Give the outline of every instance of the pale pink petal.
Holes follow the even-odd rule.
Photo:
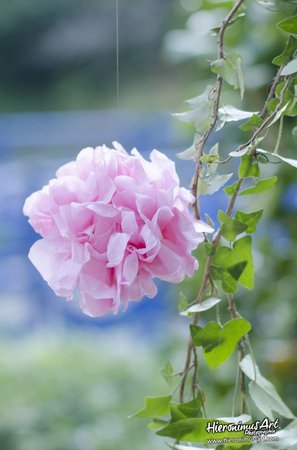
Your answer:
[[[128,234],[122,233],[114,233],[111,237],[108,243],[107,248],[108,267],[114,267],[118,265],[123,259],[126,248],[130,237]]]
[[[136,277],[138,272],[139,266],[138,256],[137,256],[136,252],[132,253],[126,257],[124,264],[123,271],[123,275],[125,279],[129,284],[133,283]]]
[[[82,291],[80,298],[80,306],[83,312],[87,315],[91,317],[101,317],[107,314],[108,313],[113,311],[113,299],[109,298],[101,299],[94,298],[83,292]]]

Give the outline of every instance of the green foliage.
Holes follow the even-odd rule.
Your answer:
[[[234,423],[237,418],[230,418],[230,422],[219,419],[209,418],[193,418],[191,419],[186,419],[177,421],[170,424],[161,430],[157,432],[158,435],[163,436],[170,437],[176,440],[180,441],[195,442],[199,442],[203,443],[212,438],[218,439],[229,438],[239,438],[244,437],[244,432],[227,432],[229,431],[213,433],[212,431],[206,431],[208,424],[215,421],[221,424]],[[248,415],[243,417],[243,422],[247,422],[249,419]],[[231,422],[233,420],[235,421]]]
[[[228,174],[224,174],[222,175],[216,174],[212,174],[203,178],[199,179],[198,186],[198,192],[205,195],[211,195],[220,190],[229,180],[233,175],[232,173]]]
[[[273,419],[274,417],[273,411],[277,414],[290,419],[295,419],[294,415],[280,397],[272,383],[262,376],[257,366],[250,355],[246,355],[240,364],[241,369],[251,381],[249,384],[249,389],[250,395],[257,407],[264,415]]]
[[[230,185],[225,188],[224,189],[225,193],[229,196],[231,196],[239,189],[240,185],[238,181],[236,181],[236,182],[231,185]]]
[[[173,385],[172,384],[172,379],[174,372],[172,365],[170,361],[167,361],[164,366],[162,370],[161,369],[161,374],[169,386]]]
[[[251,289],[253,288],[254,280],[254,272],[251,248],[251,243],[252,241],[250,236],[246,236],[241,238],[234,243],[232,249],[225,247],[220,247],[213,259],[212,274],[213,277],[222,281],[222,287],[227,292],[234,293],[237,289],[237,281],[246,288]],[[243,268],[242,272],[238,277],[238,270],[241,266]],[[236,278],[234,278],[232,274],[234,269],[236,269]],[[240,263],[246,263],[246,265],[237,266]]]
[[[242,59],[239,53],[234,51],[229,53],[225,58],[218,59],[212,62],[211,66],[211,70],[215,73],[219,75],[229,84],[235,89],[239,89],[241,97],[242,99],[244,92],[244,79],[242,69]]]
[[[292,79],[292,80],[288,88],[283,96],[283,101],[281,105],[281,109],[277,115],[276,113],[276,118],[269,124],[271,125],[283,115],[288,116],[293,116],[293,117],[297,115],[297,103],[296,99],[297,95],[297,77]],[[275,111],[279,107],[280,103],[280,97],[285,86],[286,81],[282,81],[284,82],[279,83],[276,89],[276,97],[271,100],[268,104],[268,111],[271,113]]]
[[[294,54],[297,49],[297,38],[291,35],[288,40],[286,44],[286,46],[282,54],[281,54],[272,59],[273,64],[278,65],[276,66],[281,66],[287,63],[293,58]]]
[[[278,23],[277,25],[279,29],[288,33],[295,34],[297,34],[297,15],[290,17]]]
[[[223,327],[216,322],[209,322],[206,326],[202,328],[192,325],[191,328],[191,334],[193,342],[197,346],[202,346],[205,359],[210,368],[214,369],[227,360],[233,353],[238,343],[242,337],[250,331],[251,325],[244,319],[239,318],[228,321]]]
[[[273,159],[277,159],[288,164],[293,167],[297,168],[297,160],[291,158],[287,158],[280,155],[276,153],[272,153],[262,149],[257,149],[257,153],[262,154],[268,155]]]
[[[217,298],[212,297],[207,299],[200,303],[197,303],[191,306],[186,310],[182,312],[181,311],[181,315],[186,316],[191,316],[195,313],[199,313],[204,312],[209,310],[221,302],[222,300],[218,298]]]
[[[240,129],[247,132],[247,131],[251,131],[253,128],[261,126],[263,122],[263,120],[259,115],[255,114],[254,114],[248,119],[249,120],[239,127]]]
[[[277,176],[269,178],[261,180],[260,180],[253,186],[246,189],[242,191],[239,195],[244,196],[257,194],[268,191],[274,188],[275,184],[277,180]]]
[[[238,210],[235,215],[235,218],[241,222],[245,224],[246,224],[247,228],[245,231],[250,234],[254,233],[256,230],[257,225],[262,216],[263,212],[263,210],[261,210],[249,213],[246,213]]]
[[[247,225],[243,223],[238,220],[232,218],[226,214],[221,210],[219,210],[218,215],[218,219],[222,225],[221,226],[220,228],[222,236],[229,241],[233,242],[239,234],[243,233],[247,228]]]
[[[154,397],[146,397],[145,400],[145,407],[141,409],[132,415],[131,417],[136,417],[151,418],[160,416],[164,416],[168,414],[170,410],[170,402],[172,398],[171,394],[170,396]]]
[[[181,292],[179,293],[178,302],[178,308],[179,312],[182,312],[186,310],[188,306],[188,300],[186,296]]]
[[[254,156],[254,155],[250,153],[246,153],[246,154],[242,156],[241,161],[238,172],[239,178],[254,177],[259,177],[260,175],[260,171],[257,160]]]
[[[220,108],[218,112],[219,114],[218,121],[217,130],[222,129],[225,124],[225,123],[239,121],[249,118],[253,117],[254,113],[253,112],[241,110],[231,105],[224,105],[226,106]]]
[[[297,59],[294,59],[287,63],[283,69],[282,68],[281,75],[283,76],[287,76],[297,72]]]
[[[207,86],[207,87],[203,93],[192,99],[185,101],[191,108],[192,110],[181,113],[176,113],[172,116],[184,122],[188,123],[192,123],[195,127],[197,133],[204,133],[208,128],[211,120],[212,108],[211,96],[212,88],[211,86]],[[184,151],[181,155],[183,155]]]

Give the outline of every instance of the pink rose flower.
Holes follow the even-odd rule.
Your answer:
[[[199,263],[190,253],[205,239],[203,233],[212,231],[208,225],[194,219],[189,210],[189,204],[193,202],[192,194],[180,186],[174,163],[159,151],[153,150],[150,156],[151,162],[146,161],[135,148],[129,155],[118,143],[114,143],[114,150],[106,147],[86,148],[79,153],[76,160],[66,164],[59,168],[54,179],[50,180],[49,184],[27,198],[24,205],[24,214],[29,217],[29,224],[44,238],[34,243],[29,252],[29,258],[56,295],[71,299],[77,286],[80,294],[80,306],[85,313],[91,316],[102,316],[111,311],[117,313],[121,304],[126,307],[130,300],[139,301],[145,296],[154,297],[158,290],[152,278],[157,278],[174,283],[180,283],[186,275],[191,276]]]

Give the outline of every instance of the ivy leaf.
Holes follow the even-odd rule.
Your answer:
[[[208,129],[211,119],[213,108],[213,102],[211,96],[212,86],[207,86],[204,92],[196,97],[185,102],[193,109],[191,111],[187,111],[182,113],[178,113],[172,114],[172,116],[184,122],[193,123],[198,133],[204,133]]]
[[[238,174],[240,178],[254,177],[258,177],[260,176],[260,172],[259,167],[257,161],[253,156],[252,154],[248,153],[244,155],[243,155],[241,159],[241,165],[240,163]]]
[[[245,213],[241,211],[237,211],[235,215],[235,218],[241,222],[247,225],[246,233],[253,234],[256,230],[257,225],[262,216],[263,212],[263,210],[253,212],[249,213]]]
[[[202,312],[206,311],[212,308],[216,305],[222,301],[221,299],[212,297],[198,304],[194,304],[184,311],[183,311],[179,314],[183,316],[187,316],[190,314]]]
[[[252,255],[251,248],[251,244],[252,240],[250,236],[244,236],[236,241],[233,245],[233,248],[231,249],[227,247],[220,247],[213,259],[213,265],[218,267],[226,271],[232,267],[239,263],[246,262],[246,265],[239,278],[238,277],[238,282],[245,287],[249,289],[253,289],[254,279],[254,272]],[[227,290],[226,292],[234,292],[234,290],[230,291]],[[230,278],[232,278],[230,274]]]
[[[239,221],[232,218],[226,214],[221,210],[219,210],[218,215],[218,219],[222,225],[221,224],[220,230],[221,228],[221,233],[225,239],[232,242],[236,239],[237,235],[241,234],[242,233],[247,229],[247,225]]]
[[[239,127],[240,129],[246,132],[252,130],[253,128],[261,126],[263,122],[263,119],[258,115],[254,113],[249,119],[247,119],[249,120]]]
[[[297,59],[293,59],[287,64],[285,66],[282,70],[281,72],[281,76],[285,76],[290,75],[297,72]]]
[[[293,34],[297,34],[297,15],[290,17],[278,23],[277,26],[280,30]]]
[[[289,105],[289,102],[288,102],[283,106],[282,107],[282,108],[278,110],[271,122],[266,126],[269,127],[270,127],[279,120],[282,115]]]
[[[185,311],[188,307],[188,301],[187,297],[182,293],[184,292],[180,292],[179,294],[178,301],[178,308],[179,312],[181,312]]]
[[[199,192],[205,195],[207,194],[210,195],[214,194],[216,192],[222,188],[229,180],[233,175],[232,173],[230,174],[225,174],[221,175],[215,174],[208,177],[199,179],[198,188]]]
[[[208,129],[210,121],[210,110],[209,105],[205,105],[202,107],[200,107],[193,110],[180,113],[176,113],[172,114],[172,116],[183,122],[190,123],[194,124],[195,128],[198,133],[203,133]]]
[[[253,361],[251,355],[246,355],[240,363],[240,368],[251,381],[249,384],[249,390],[251,397],[259,410],[266,416],[272,419],[274,418],[273,411],[279,415],[288,418],[294,419],[295,417],[292,412],[282,400],[271,382],[264,378],[261,374],[257,365]]]
[[[240,318],[236,319],[233,319],[225,324],[222,328],[217,322],[209,322],[204,328],[196,327],[195,325],[191,325],[191,334],[193,342],[196,346],[202,346],[205,359],[210,368],[213,369],[217,367],[227,360],[232,354],[241,338],[250,331],[251,325],[245,319]]]
[[[188,160],[197,161],[198,157],[198,153],[196,148],[195,145],[191,145],[190,147],[185,150],[176,154],[177,157],[184,160]]]
[[[286,46],[282,54],[275,57],[272,61],[272,63],[278,66],[281,66],[289,61],[293,56],[297,47],[297,39],[293,36],[291,35],[288,40],[286,44]]]
[[[233,277],[226,267],[224,268],[218,265],[212,264],[211,268],[210,269],[211,277],[215,280],[220,280],[222,283],[222,287],[225,292],[231,293],[235,293],[237,289],[237,280],[233,278]]]
[[[162,370],[161,369],[161,374],[162,376],[165,380],[170,387],[172,383],[172,376],[174,372],[172,365],[170,361],[167,361],[164,366]]]
[[[155,417],[151,423],[147,425],[147,428],[154,430],[158,430],[163,427],[167,425],[168,425],[169,422],[168,421],[156,418]]]
[[[285,92],[283,96],[283,101],[282,105],[283,111],[280,113],[288,116],[297,116],[297,76],[291,82]],[[275,111],[278,106],[279,109],[279,105],[280,101],[279,98],[281,95],[284,88],[286,82],[284,81],[277,85],[276,90],[276,98],[274,98],[267,104],[269,113],[271,113]],[[274,122],[270,123],[273,124]]]
[[[200,399],[199,398],[195,398],[192,400],[184,403],[178,404],[174,404],[179,411],[187,418],[196,418],[201,416],[201,408],[202,404]]]
[[[256,0],[256,2],[265,8],[269,10],[276,11],[283,11],[289,13],[290,13],[296,10],[296,0]]]
[[[240,186],[238,181],[236,181],[236,182],[231,185],[230,185],[225,188],[224,189],[225,193],[229,196],[231,196],[239,189],[239,185]]]
[[[239,438],[239,439],[244,437],[244,431],[240,432],[231,432],[229,431],[214,433],[211,431],[207,431],[208,424],[215,421],[220,424],[224,424],[229,423],[221,419],[207,418],[189,418],[174,422],[170,424],[161,430],[157,432],[157,435],[162,436],[170,437],[174,439],[179,441],[190,442],[198,442],[203,443],[207,442],[211,438]],[[237,423],[237,418],[233,417],[235,418],[230,418],[230,423]],[[248,416],[244,416],[242,422],[246,422],[250,420],[245,419]],[[183,450],[183,445],[176,448],[179,448]],[[186,448],[191,450],[193,447],[186,447]]]
[[[275,184],[277,180],[277,176],[258,181],[255,186],[252,186],[246,189],[238,195],[243,196],[257,194],[273,189]]]
[[[211,66],[211,70],[215,73],[221,76],[225,81],[236,89],[240,89],[240,94],[242,99],[244,92],[244,85],[242,69],[242,58],[238,52],[233,52],[228,54],[225,58],[218,59],[212,62]]]
[[[252,117],[252,116],[257,113],[246,111],[240,110],[237,108],[231,105],[227,105],[219,109],[219,125],[217,126],[217,130],[218,130],[222,129],[225,124],[226,123],[230,122],[243,120]]]
[[[263,154],[267,154],[273,157],[274,158],[280,159],[282,161],[296,168],[297,168],[297,160],[291,158],[287,158],[275,153],[272,153],[262,149],[257,149],[257,153]]]
[[[164,416],[168,414],[170,410],[170,402],[172,398],[171,394],[170,396],[152,397],[146,397],[145,400],[145,407],[141,409],[132,415],[131,417],[144,417],[149,418],[161,416]]]

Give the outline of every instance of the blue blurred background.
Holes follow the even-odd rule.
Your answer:
[[[209,60],[215,56],[215,38],[210,38],[209,30],[219,24],[231,2],[208,0],[126,0],[119,5],[120,79],[120,107],[117,109],[116,29],[115,2],[66,0],[49,2],[37,0],[22,2],[11,0],[0,7],[0,48],[3,64],[0,74],[0,218],[0,345],[1,351],[0,384],[0,448],[4,450],[103,450],[116,448],[150,450],[162,444],[140,423],[126,417],[140,406],[144,395],[169,392],[158,371],[169,357],[178,368],[183,356],[187,330],[185,319],[177,317],[177,296],[181,289],[191,301],[197,291],[200,273],[177,288],[161,282],[156,299],[129,305],[127,313],[94,320],[81,314],[75,302],[67,303],[53,294],[26,257],[29,249],[37,237],[22,213],[23,202],[27,196],[47,183],[61,164],[73,159],[81,148],[119,141],[128,151],[136,146],[147,159],[151,150],[156,147],[175,160],[182,185],[189,186],[194,167],[192,163],[175,159],[175,154],[190,146],[194,130],[173,120],[170,113],[184,110],[182,101],[200,94],[213,79],[209,72]],[[279,172],[279,188],[270,195],[256,200],[250,209],[255,210],[267,206],[254,254],[257,278],[255,292],[239,292],[239,309],[253,323],[256,352],[292,408],[297,407],[295,382],[297,362],[294,349],[296,344],[296,241],[297,187],[294,169],[274,166],[263,173]],[[245,21],[234,25],[227,35],[227,45],[238,47],[246,63],[245,75],[248,94],[243,108],[237,94],[227,88],[222,99],[244,109],[256,111],[264,101],[266,86],[275,74],[270,59],[282,50],[285,37],[273,32],[272,24],[283,18],[280,13],[271,13],[251,2]],[[217,415],[225,415],[233,382],[233,369],[225,365],[210,378],[202,373],[202,385],[215,384],[209,400]],[[230,151],[242,137],[236,127],[228,126],[220,134],[222,153]],[[216,210],[226,203],[222,192],[202,199],[202,210],[215,219]],[[294,157],[294,143],[289,131],[283,138],[285,154]],[[272,145],[275,138],[273,132],[266,142]],[[217,136],[211,136],[209,147],[217,141]],[[293,122],[287,119],[288,130]]]

